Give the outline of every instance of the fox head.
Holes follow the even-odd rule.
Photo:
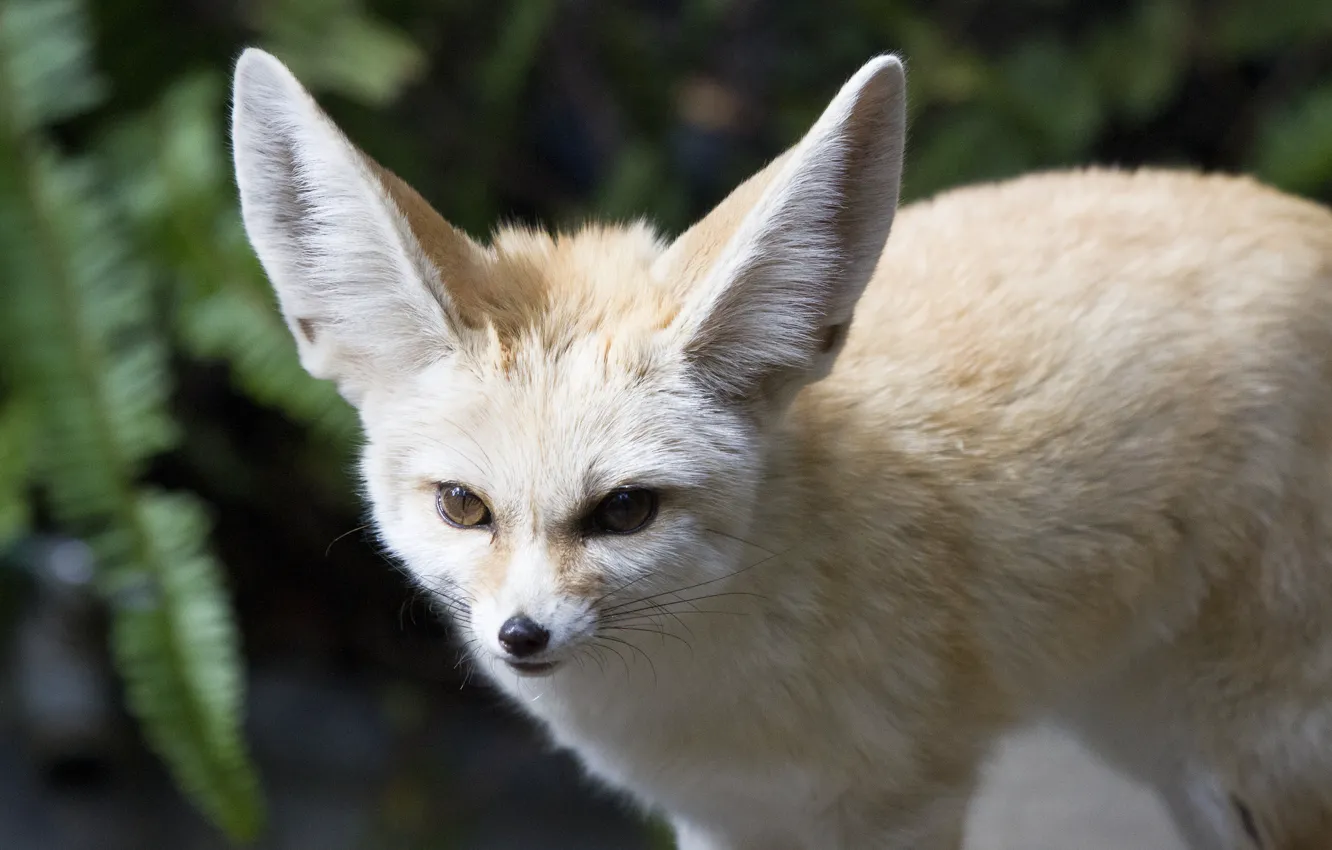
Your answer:
[[[506,228],[484,246],[448,224],[414,191],[354,147],[278,59],[252,48],[239,59],[234,81],[234,160],[245,230],[272,284],[307,371],[334,383],[359,412],[366,436],[361,468],[378,533],[418,581],[445,600],[480,652],[526,673],[545,673],[595,637],[609,610],[633,610],[634,601],[722,580],[744,567],[744,540],[767,495],[762,486],[783,417],[800,388],[828,374],[885,243],[897,204],[905,125],[903,69],[894,56],[874,58],[847,82],[805,137],[673,242],[661,239],[646,226],[590,227],[565,235]]]

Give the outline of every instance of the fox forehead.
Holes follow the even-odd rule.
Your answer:
[[[464,355],[443,359],[418,374],[385,402],[366,414],[369,441],[393,459],[389,471],[407,489],[453,480],[484,492],[496,511],[567,513],[621,485],[684,490],[702,488],[727,465],[714,456],[738,433],[724,421],[701,415],[700,398],[662,354],[659,363],[648,353],[608,357],[604,334],[595,331],[565,341],[556,352],[549,352],[534,331],[516,339],[515,365],[506,365],[498,354],[478,362]]]
[[[525,228],[503,228],[494,235],[482,261],[475,266],[468,280],[453,281],[449,291],[455,307],[470,326],[491,328],[503,348],[498,353],[512,359],[519,344],[529,344],[527,353],[543,358],[577,338],[599,333],[604,340],[627,334],[648,335],[667,328],[680,311],[685,287],[674,276],[661,273],[655,265],[664,249],[655,232],[643,222],[624,226],[590,225],[574,232],[553,234]],[[419,233],[437,223],[409,220],[410,226]]]

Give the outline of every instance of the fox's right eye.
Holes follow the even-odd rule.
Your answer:
[[[447,523],[458,528],[481,528],[489,526],[492,518],[490,509],[481,497],[459,484],[447,483],[440,485],[437,492],[437,508],[440,515]]]

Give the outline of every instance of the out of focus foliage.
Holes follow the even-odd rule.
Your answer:
[[[1322,0],[1188,2],[1184,0],[1013,0],[1001,4],[966,0],[489,0],[0,0],[0,545],[52,526],[93,541],[104,564],[100,582],[113,615],[112,640],[130,707],[186,792],[231,835],[242,840],[261,829],[261,795],[240,735],[244,676],[227,578],[245,573],[211,555],[208,516],[240,501],[294,514],[304,506],[274,502],[263,483],[280,475],[308,493],[344,492],[356,420],[330,387],[305,378],[238,223],[225,122],[228,73],[242,45],[260,44],[284,58],[361,147],[416,186],[453,222],[479,235],[505,217],[567,225],[587,216],[649,216],[676,231],[805,130],[840,82],[877,51],[897,51],[907,59],[912,120],[904,190],[910,200],[958,183],[1086,162],[1173,164],[1254,172],[1286,189],[1332,202],[1332,3]],[[290,442],[280,459],[233,435],[237,420],[222,409],[286,420]],[[222,368],[231,388],[211,389],[205,377]],[[232,401],[200,404],[208,391]]]
[[[192,71],[169,79],[153,100],[133,110],[99,113],[114,89],[92,54],[85,9],[75,0],[4,0],[0,13],[0,264],[3,275],[4,405],[0,418],[0,534],[12,541],[35,516],[92,541],[103,564],[99,582],[113,615],[111,641],[129,707],[142,723],[146,738],[204,812],[236,840],[252,839],[261,828],[263,805],[241,735],[242,671],[237,636],[219,564],[209,551],[205,504],[193,493],[164,491],[147,476],[152,458],[181,446],[182,430],[170,411],[173,356],[226,358],[243,390],[262,402],[274,403],[326,441],[345,442],[350,418],[327,388],[300,380],[265,297],[264,285],[237,226],[227,165],[221,69]],[[383,101],[424,58],[408,41],[348,8],[313,16],[298,5],[272,10],[264,30],[296,56],[322,57],[307,38],[315,16],[327,39],[378,72],[354,80],[325,58],[309,62],[307,77],[375,104]]]

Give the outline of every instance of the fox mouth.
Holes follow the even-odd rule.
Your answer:
[[[558,666],[558,662],[551,661],[543,662],[521,661],[505,659],[504,663],[513,671],[524,677],[538,677],[547,675]]]

